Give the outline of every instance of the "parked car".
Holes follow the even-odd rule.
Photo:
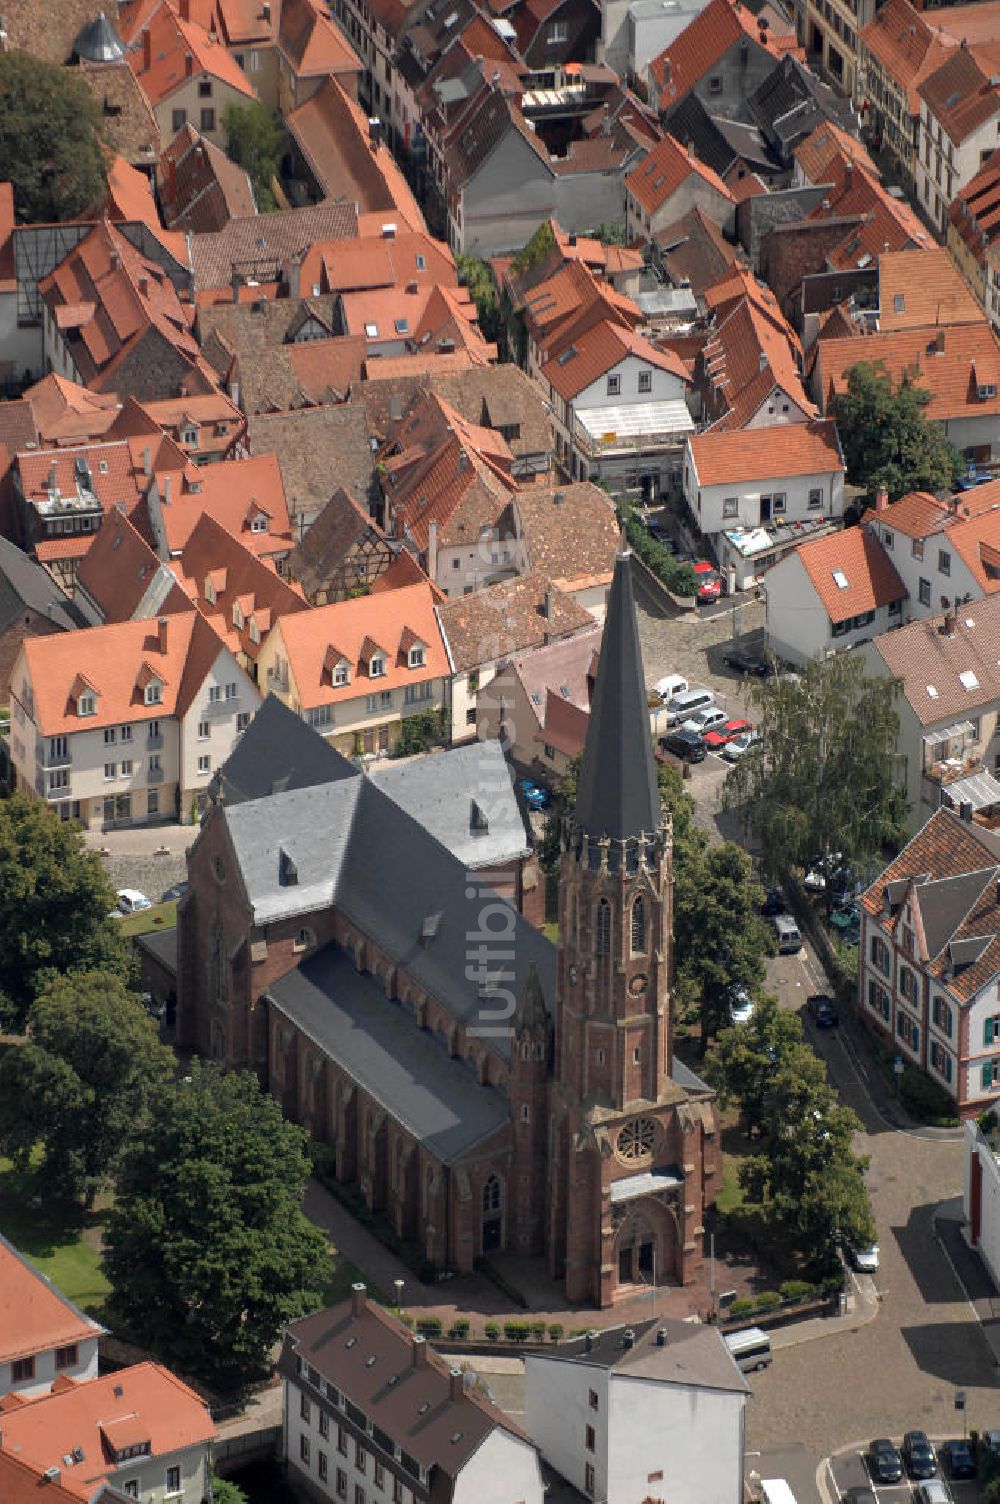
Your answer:
[[[674,697],[685,692],[689,689],[688,679],[677,673],[670,673],[660,678],[653,686],[653,693],[658,696],[662,704],[667,705]]]
[[[120,918],[148,909],[152,906],[150,899],[138,890],[126,888],[117,891],[117,905],[111,917]]]
[[[720,707],[713,704],[696,711],[682,723],[682,729],[697,732],[702,735],[711,730],[720,726],[726,722],[727,718],[726,712]]]
[[[920,1483],[915,1490],[916,1504],[952,1504],[952,1500],[946,1485],[941,1479],[933,1478],[928,1481]]]
[[[779,887],[772,886],[765,889],[765,897],[760,909],[761,915],[770,918],[785,912],[786,904],[783,893]]]
[[[903,1435],[902,1453],[909,1475],[916,1480],[931,1479],[937,1472],[937,1458],[932,1444],[923,1430],[910,1430]]]
[[[877,1484],[894,1484],[902,1481],[903,1471],[902,1460],[898,1449],[892,1441],[886,1438],[879,1438],[872,1442],[869,1452],[868,1465],[873,1481]]]
[[[737,761],[748,753],[753,746],[759,743],[760,737],[758,731],[752,730],[735,737],[729,741],[722,751],[722,756],[731,763]]]
[[[706,754],[706,743],[700,734],[681,728],[659,738],[662,749],[685,761],[693,763],[705,760]]]
[[[938,1451],[949,1476],[954,1479],[974,1479],[977,1475],[977,1466],[971,1447],[967,1441],[955,1439],[944,1442]]]
[[[694,686],[673,696],[666,705],[666,717],[668,726],[672,727],[684,722],[697,711],[714,704],[714,696],[711,690]]]
[[[734,1025],[745,1024],[749,1022],[753,1015],[755,1007],[755,1003],[745,988],[734,984],[729,987],[728,991],[730,1020]]]
[[[795,919],[787,913],[778,913],[772,917],[771,921],[775,936],[779,954],[798,954],[802,947],[802,938]]]
[[[843,1504],[877,1504],[877,1498],[874,1490],[866,1486],[856,1486],[846,1490],[842,1495]]]
[[[762,678],[770,676],[773,672],[773,667],[767,660],[757,655],[743,650],[735,649],[726,653],[723,658],[724,665],[732,669],[741,676]]]
[[[521,793],[528,808],[532,810],[544,810],[551,804],[551,795],[548,790],[533,780],[525,778],[518,780],[517,787]]]
[[[746,735],[754,729],[751,723],[743,719],[729,719],[721,725],[707,732],[705,738],[709,750],[720,751],[731,741],[742,735]]]
[[[834,1027],[839,1024],[839,1010],[835,999],[827,994],[817,994],[807,997],[807,1010],[816,1027],[822,1029]]]
[[[854,1268],[859,1272],[872,1273],[877,1272],[879,1268],[879,1244],[872,1244],[864,1247],[857,1247],[851,1246],[848,1251],[850,1260]]]
[[[704,604],[717,601],[722,593],[722,580],[715,567],[709,561],[697,561],[691,566],[698,578],[697,600],[699,604]]]
[[[670,553],[676,553],[677,546],[665,522],[657,518],[647,519],[646,528],[651,538],[663,545]]]

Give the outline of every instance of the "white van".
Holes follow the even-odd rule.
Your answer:
[[[764,1330],[758,1327],[751,1327],[724,1334],[724,1341],[732,1357],[742,1372],[751,1372],[765,1368],[772,1362],[772,1351],[769,1336]]]
[[[773,917],[771,922],[775,933],[779,954],[798,954],[802,947],[802,938],[796,922],[790,914],[780,914]]]
[[[659,679],[653,687],[653,693],[657,695],[664,706],[674,697],[688,690],[689,684],[686,678],[676,673],[670,673]]]
[[[764,1504],[796,1504],[795,1497],[786,1479],[762,1479],[760,1485],[761,1494]]]
[[[714,694],[705,688],[689,688],[675,695],[666,703],[667,725],[673,727],[687,720],[699,711],[714,705]]]

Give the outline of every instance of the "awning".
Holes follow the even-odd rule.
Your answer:
[[[923,738],[924,744],[934,744],[973,733],[975,729],[974,723],[965,721],[927,734]]]
[[[620,438],[638,438],[664,435],[680,437],[694,430],[694,423],[686,404],[682,399],[667,399],[658,401],[575,410],[575,416],[591,438],[599,439],[606,436],[616,436]]]
[[[611,1204],[627,1201],[678,1187],[683,1184],[683,1179],[678,1171],[657,1172],[649,1171],[639,1173],[613,1183],[611,1187]]]
[[[982,771],[948,784],[944,792],[955,807],[964,803],[971,804],[974,812],[1000,804],[1000,783],[988,772]]]

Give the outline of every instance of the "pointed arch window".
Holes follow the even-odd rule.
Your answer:
[[[483,1215],[495,1214],[501,1210],[502,1196],[501,1182],[496,1175],[491,1175],[483,1186]]]
[[[645,899],[640,895],[634,900],[631,911],[631,951],[633,955],[640,955],[645,954],[647,947],[647,919]]]
[[[606,955],[610,953],[611,945],[611,906],[608,899],[603,898],[598,901],[595,919],[595,950],[597,955]]]

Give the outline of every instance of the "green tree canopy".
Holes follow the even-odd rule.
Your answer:
[[[797,677],[755,681],[749,689],[750,702],[759,712],[759,743],[729,773],[724,792],[726,806],[738,810],[758,843],[765,873],[777,878],[791,866],[804,866],[816,860],[832,868],[838,856],[852,863],[878,857],[884,845],[898,845],[904,831],[905,803],[896,750],[898,681],[865,675],[861,654],[841,654],[805,665]]]
[[[456,265],[460,281],[466,285],[477,308],[479,326],[484,339],[493,342],[503,341],[505,330],[492,271],[486,262],[465,253],[459,253],[456,257]]]
[[[0,53],[0,180],[12,181],[16,214],[22,222],[61,221],[81,216],[100,207],[106,188],[99,107],[92,91],[77,71],[50,64],[20,50]]]
[[[105,1269],[112,1285],[113,1310],[128,1324],[141,1331],[152,1348],[181,1371],[227,1387],[242,1384],[262,1368],[284,1322],[316,1307],[330,1268],[325,1237],[302,1216],[301,1201],[309,1167],[302,1130],[283,1120],[280,1108],[249,1073],[224,1074],[216,1067],[194,1062],[190,1076],[160,1091],[120,1170],[106,1236]]]
[[[894,390],[891,377],[882,364],[861,361],[849,369],[847,391],[835,399],[831,414],[836,418],[849,482],[873,494],[881,484],[887,488],[891,501],[912,490],[952,490],[966,468],[959,451],[948,441],[939,425],[927,419],[924,412],[931,394],[905,377]]]
[[[7,1024],[20,1027],[37,992],[57,975],[73,971],[110,970],[125,978],[130,965],[128,944],[108,917],[116,900],[98,853],[87,850],[80,828],[62,820],[42,802],[19,793],[0,803],[0,990]]]
[[[777,1063],[805,1058],[798,1053],[814,1054],[803,1038],[802,1023],[797,1013],[781,1009],[773,996],[765,995],[759,999],[747,1025],[723,1029],[705,1061],[704,1076],[717,1094],[720,1105],[724,1108],[736,1104],[751,1134],[763,1125],[766,1094]]]
[[[222,124],[226,134],[226,151],[231,160],[244,169],[251,180],[258,212],[274,211],[276,205],[271,185],[272,179],[277,176],[282,138],[282,126],[256,99],[244,105],[229,104],[223,113]]]
[[[175,1062],[173,1051],[159,1042],[156,1026],[115,974],[99,971],[57,977],[36,999],[29,1010],[29,1043],[0,1055],[0,1141],[25,1165],[36,1143],[44,1146],[43,1178],[58,1194],[71,1197],[86,1196],[89,1201],[109,1176],[132,1132],[143,1122],[152,1094],[171,1078]]]

